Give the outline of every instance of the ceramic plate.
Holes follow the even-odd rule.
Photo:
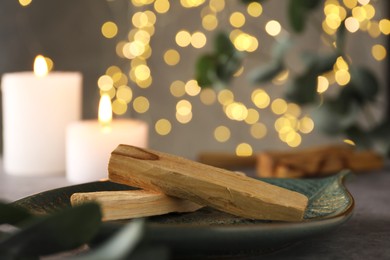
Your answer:
[[[169,246],[176,254],[197,255],[208,255],[213,254],[234,256],[259,254],[277,249],[293,243],[331,230],[348,220],[352,213],[354,205],[353,198],[344,185],[344,180],[348,174],[344,172],[327,178],[305,179],[259,179],[269,183],[305,194],[309,199],[309,203],[305,213],[304,220],[296,223],[252,220],[236,217],[207,207],[192,213],[170,214],[147,218],[147,234],[150,239],[157,243]],[[70,206],[70,196],[76,192],[135,189],[124,185],[104,181],[88,183],[61,188],[48,191],[24,198],[13,203],[37,214],[44,214],[53,212]]]

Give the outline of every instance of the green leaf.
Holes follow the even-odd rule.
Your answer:
[[[316,8],[321,2],[321,0],[290,0],[288,7],[288,16],[291,26],[295,32],[300,33],[304,30],[306,21],[310,11]]]
[[[265,66],[257,68],[249,73],[248,77],[251,82],[255,84],[259,84],[270,81],[271,80],[284,70],[284,66],[280,63],[274,62]]]
[[[241,56],[238,52],[235,52],[228,56],[226,55],[220,55],[218,58],[218,62],[216,72],[217,76],[219,80],[225,83],[228,83],[241,66],[242,63]]]
[[[309,53],[305,53],[301,56],[306,66],[306,69],[307,73],[314,73],[318,75],[320,75],[333,69],[333,67],[337,59],[340,55],[338,52],[334,52],[329,54],[324,55],[320,55]]]
[[[27,211],[21,208],[6,204],[0,202],[0,224],[8,224],[15,225],[32,217],[32,214],[31,214]]]
[[[344,53],[346,38],[346,29],[344,21],[343,20],[340,25],[338,29],[337,28],[336,39],[336,45],[337,49],[340,53]]]
[[[210,87],[217,78],[217,71],[216,73],[217,61],[214,55],[204,55],[200,57],[199,57],[196,63],[196,75],[195,77],[200,87]]]
[[[335,135],[340,134],[355,124],[359,109],[357,102],[346,102],[340,99],[334,99],[326,101],[312,113],[313,119],[317,127],[326,133],[330,135]]]
[[[306,8],[302,3],[304,1],[300,0],[290,0],[288,8],[288,17],[292,28],[295,32],[299,33],[303,31],[305,26],[306,14],[307,9]]]
[[[217,55],[226,55],[228,56],[233,55],[236,50],[234,46],[230,40],[227,34],[223,32],[219,32],[216,36],[215,40],[214,41],[214,49]]]
[[[365,68],[361,67],[352,67],[350,68],[351,80],[349,85],[357,91],[360,95],[362,99],[370,101],[374,101],[379,91],[379,84],[377,79],[373,73],[369,70]]]
[[[291,45],[291,41],[287,38],[285,38],[280,41],[277,42],[272,48],[272,55],[274,61],[282,63],[283,61],[283,59],[287,51]]]
[[[136,247],[141,241],[144,235],[144,219],[135,219],[128,224],[122,228],[114,235],[99,247],[90,251],[89,252],[78,257],[74,257],[73,260],[89,260],[122,259],[128,259],[129,257]]]
[[[304,105],[316,101],[317,95],[317,75],[312,73],[308,73],[301,75],[289,82],[286,88],[286,98],[290,101],[299,104]]]
[[[76,248],[88,242],[97,232],[101,223],[101,215],[99,206],[96,204],[86,204],[72,208],[68,208],[52,215],[35,218],[25,224],[21,230],[0,241],[0,255],[3,253],[16,255],[14,257],[30,257],[55,253]]]

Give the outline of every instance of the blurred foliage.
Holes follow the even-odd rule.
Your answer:
[[[376,101],[379,94],[379,83],[375,75],[369,69],[351,64],[345,52],[345,45],[347,34],[343,21],[334,36],[335,47],[326,54],[320,55],[310,52],[300,53],[305,69],[300,74],[291,76],[285,87],[285,96],[288,101],[301,105],[310,105],[318,107],[312,115],[317,127],[325,133],[333,136],[338,135],[354,141],[358,148],[370,149],[374,148],[385,155],[390,157],[390,127],[389,116],[385,116],[380,122],[370,122],[370,128],[364,127],[360,123],[362,114],[365,114]],[[201,87],[212,87],[218,89],[229,86],[230,81],[245,57],[237,53],[226,32],[220,32],[217,37],[214,52],[199,57],[196,69],[196,77]],[[266,64],[259,66],[248,74],[249,81],[255,85],[269,82],[286,69],[285,59],[292,43],[290,38],[275,41],[270,61]],[[338,57],[342,57],[348,64],[350,76],[350,81],[340,89],[339,93],[335,96],[320,95],[317,91],[317,80],[319,76],[331,71]],[[297,37],[304,32],[310,14],[324,4],[324,0],[289,0],[286,14],[292,30]],[[240,0],[244,5],[253,2],[263,3],[267,0]]]
[[[91,203],[82,205],[75,207],[70,207],[48,215],[39,216],[31,214],[27,211],[21,208],[8,204],[0,202],[0,259],[40,259],[40,257],[60,253],[67,252],[71,250],[82,251],[66,259],[88,260],[89,259],[97,260],[102,259],[140,259],[166,259],[168,255],[166,248],[156,247],[143,242],[144,236],[144,223],[142,219],[132,221],[125,225],[115,225],[108,223],[102,223],[100,207],[96,204]],[[88,243],[90,250],[80,250],[80,248]]]

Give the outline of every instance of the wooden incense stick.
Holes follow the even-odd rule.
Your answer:
[[[189,200],[201,205],[205,205],[239,216],[252,219],[262,219],[288,221],[298,221],[302,220],[308,201],[307,197],[302,194],[273,185],[248,177],[239,175],[230,171],[206,165],[173,155],[127,145],[119,145],[111,154],[108,170],[111,181],[164,193],[171,196]]]
[[[333,145],[329,146],[326,146],[300,150],[291,152],[281,152],[275,151],[265,152],[258,154],[257,174],[262,177],[294,178],[299,177],[321,176],[333,174],[344,169],[349,169],[356,172],[361,171],[376,170],[384,167],[384,160],[382,156],[372,151],[358,151],[349,146],[341,145]]]
[[[76,205],[87,202],[96,202],[100,204],[103,216],[102,220],[106,221],[144,217],[159,215],[175,212],[192,212],[197,210],[203,206],[201,206],[190,201],[176,198],[165,195],[160,193],[142,190],[131,190],[127,191],[105,191],[97,192],[75,193],[71,195],[71,204]]]

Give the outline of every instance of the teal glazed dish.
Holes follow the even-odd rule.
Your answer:
[[[333,229],[344,223],[351,217],[354,206],[354,199],[344,185],[348,172],[342,172],[331,177],[310,179],[267,179],[261,178],[260,180],[304,194],[310,199],[302,222],[261,221],[241,218],[206,207],[191,213],[174,213],[146,218],[146,237],[155,243],[167,246],[177,255],[193,256],[218,255],[231,256],[256,255],[276,250],[316,235],[320,235]],[[105,181],[75,185],[56,189],[30,196],[14,202],[12,204],[25,208],[36,214],[44,214],[51,213],[70,206],[70,196],[76,192],[83,192],[136,189],[131,187]],[[115,223],[119,225],[128,220]]]

